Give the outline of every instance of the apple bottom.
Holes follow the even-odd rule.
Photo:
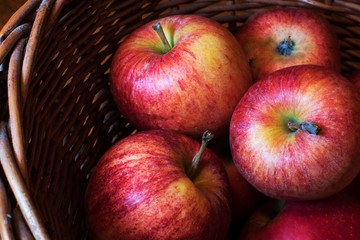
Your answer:
[[[258,81],[274,71],[282,69],[286,67],[308,64],[312,64],[326,67],[340,73],[341,59],[340,48],[337,35],[332,27],[327,20],[317,13],[308,9],[300,8],[277,8],[258,12],[250,17],[242,26],[235,35],[238,41],[242,46],[251,66],[253,78],[254,81]]]

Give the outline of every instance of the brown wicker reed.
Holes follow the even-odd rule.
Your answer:
[[[197,14],[215,19],[234,33],[252,13],[264,9],[278,7],[297,7],[313,9],[327,18],[333,26],[339,37],[342,50],[342,72],[345,76],[356,69],[360,69],[360,2],[356,0],[289,0],[263,1],[170,0],[166,1],[128,0],[29,0],[16,12],[0,32],[0,121],[0,158],[3,172],[0,176],[0,221],[1,239],[89,239],[84,219],[83,202],[85,188],[92,169],[102,154],[116,141],[136,131],[118,111],[110,95],[108,85],[109,68],[114,51],[124,38],[132,31],[150,20],[168,15],[181,14]]]

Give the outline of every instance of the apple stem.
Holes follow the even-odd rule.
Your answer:
[[[200,148],[196,155],[194,156],[192,160],[192,164],[190,169],[188,173],[188,175],[191,179],[194,176],[198,168],[200,160],[207,146],[211,139],[213,139],[214,135],[207,130],[207,131],[204,132],[202,136],[202,140]]]
[[[170,46],[169,42],[166,37],[160,22],[159,22],[152,26],[152,27],[156,32],[161,40],[165,47],[167,52],[169,52],[171,50],[171,46]]]
[[[279,44],[276,48],[277,53],[281,54],[279,55],[284,55],[288,56],[291,55],[291,54],[294,49],[295,43],[292,41],[290,36],[286,39],[285,39],[279,43]]]
[[[318,135],[321,130],[321,129],[317,124],[310,122],[305,122],[307,121],[299,123],[294,122],[290,122],[288,123],[288,127],[289,127],[291,131],[303,130],[309,132],[311,134]]]

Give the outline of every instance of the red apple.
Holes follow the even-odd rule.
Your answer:
[[[115,101],[119,109],[129,121],[137,128],[141,130],[150,129],[163,129],[177,131],[197,139],[201,139],[201,135],[207,129],[217,137],[227,132],[232,113],[237,103],[252,83],[250,69],[244,54],[234,35],[216,21],[203,17],[192,15],[177,15],[156,20],[144,25],[133,32],[121,44],[113,57],[110,75],[110,87]],[[158,31],[161,37],[161,28],[165,36],[164,42],[168,39],[170,50],[166,49],[153,26],[161,27]]]
[[[254,211],[255,211],[265,199],[265,196],[254,188],[254,187],[245,180],[239,172],[232,159],[227,159],[223,161],[230,185],[232,198],[232,220],[237,223],[244,222],[250,215]]]
[[[358,174],[356,178],[343,190],[343,194],[344,193],[348,194],[354,197],[360,201],[360,174]]]
[[[243,229],[242,235],[239,239],[246,240],[302,240],[325,239],[337,240],[336,239],[356,240],[360,239],[360,202],[350,196],[342,195],[336,195],[326,199],[311,201],[291,201],[287,202],[275,200],[265,205],[252,215]]]
[[[260,206],[266,198],[263,194],[256,190],[252,185],[248,183],[240,173],[237,168],[232,158],[231,153],[229,141],[229,136],[228,134],[220,138],[214,140],[210,142],[208,147],[221,158],[223,163],[229,180],[231,192],[232,200],[231,204],[232,214],[232,222],[238,226],[242,222],[246,220],[254,210]]]
[[[247,220],[253,212],[261,206],[261,204],[268,198],[263,194],[261,193],[245,180],[239,172],[232,159],[223,159],[224,166],[229,180],[231,193],[231,222],[229,232],[232,236],[236,236],[240,233],[241,227]]]
[[[249,184],[239,172],[233,160],[232,160],[229,142],[229,136],[228,134],[210,142],[208,147],[214,152],[221,158],[223,163],[229,180],[231,193],[231,222],[229,232],[229,236],[232,238],[238,235],[241,229],[241,225],[244,224],[249,217],[267,198],[266,196],[258,191],[250,184]]]
[[[220,158],[209,149],[204,150],[210,135],[204,134],[202,145],[198,142],[180,133],[162,130],[149,130],[134,134],[119,141],[106,152],[96,166],[90,177],[86,193],[85,212],[89,231],[94,239],[191,239],[225,239],[231,218],[230,205],[230,192],[228,180]]]
[[[349,75],[348,79],[355,85],[357,89],[360,89],[360,69],[356,70]]]
[[[332,27],[327,20],[321,15],[308,9],[298,8],[278,8],[274,9],[261,11],[251,16],[236,33],[236,37],[243,48],[252,70],[253,80],[256,81],[264,77],[268,74],[279,69],[295,65],[309,64],[325,66],[334,70],[340,73],[340,48],[337,37]]]
[[[312,65],[302,65],[285,68],[277,71],[257,82],[248,90],[235,109],[230,126],[230,145],[234,161],[240,172],[250,184],[263,193],[273,198],[284,199],[304,199],[308,200],[323,198],[334,194],[340,191],[350,183],[360,171],[360,123],[360,93],[349,81],[338,73],[323,67]]]

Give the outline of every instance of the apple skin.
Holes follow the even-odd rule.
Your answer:
[[[242,176],[259,191],[273,198],[300,200],[313,200],[330,196],[342,190],[356,177],[360,169],[360,149],[358,145],[360,141],[360,109],[360,92],[345,78],[338,73],[323,67],[312,65],[302,65],[290,67],[276,71],[254,84],[247,92],[237,106],[232,117],[230,128],[230,146],[234,161]],[[313,122],[323,129],[317,135],[301,130],[293,132],[287,126],[288,122],[303,122],[306,121]]]
[[[337,36],[329,22],[321,15],[308,9],[298,8],[278,8],[274,9],[261,11],[252,15],[248,19],[236,33],[235,35],[250,62],[254,82],[257,81],[272,72],[287,67],[297,65],[310,64],[323,66],[334,70],[340,73],[341,62],[340,47]],[[276,50],[281,41],[290,37],[295,45],[290,55],[282,55]]]
[[[228,132],[228,127],[232,113],[237,103],[252,83],[251,71],[244,54],[234,35],[224,27],[215,21],[208,18],[192,15],[174,15],[156,20],[140,27],[129,35],[118,48],[113,58],[110,73],[110,88],[115,101],[119,109],[129,121],[133,125],[140,130],[157,129],[173,130],[187,135],[199,141],[204,130],[208,130],[218,137]],[[169,52],[165,53],[164,47],[157,33],[153,30],[152,25],[160,22],[169,41],[173,47]]]
[[[338,194],[325,199],[310,201],[286,201],[282,207],[279,207],[279,200],[273,200],[267,203],[253,214],[243,228],[241,236],[239,239],[244,240],[302,240],[325,239],[330,239],[334,240],[339,239],[356,240],[360,239],[360,202],[352,197],[346,195]]]
[[[192,163],[192,159],[199,150],[200,143],[182,134],[164,130],[149,130],[134,134],[117,142],[105,153],[96,166],[90,177],[86,192],[85,210],[88,228],[92,237],[96,239],[133,239],[225,239],[231,219],[229,183],[220,158],[208,148],[203,153],[197,173],[191,179],[186,175]]]

